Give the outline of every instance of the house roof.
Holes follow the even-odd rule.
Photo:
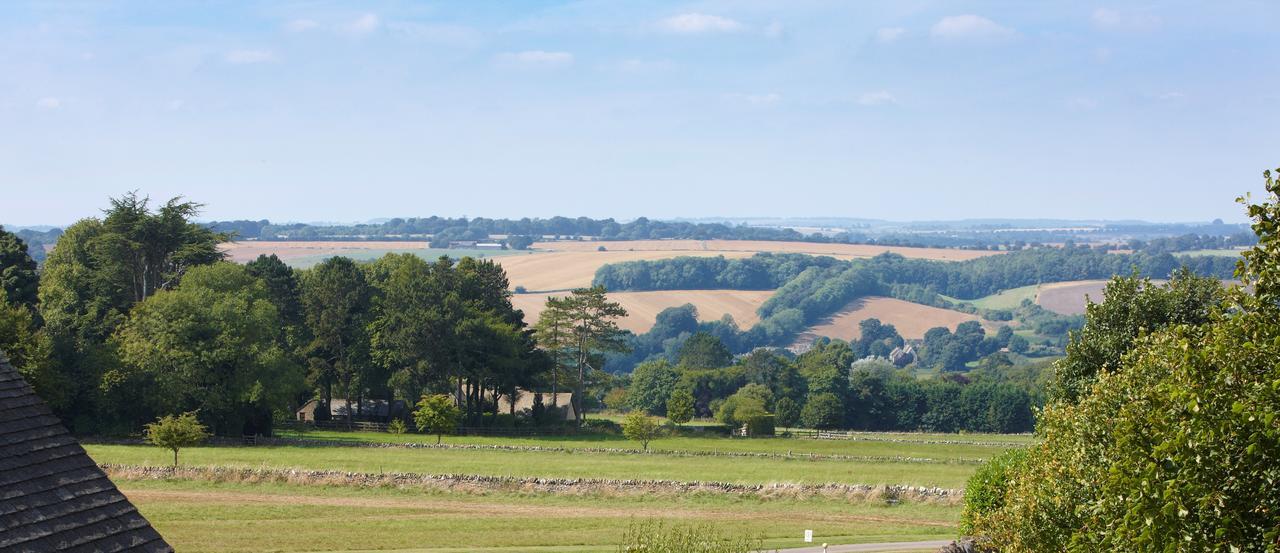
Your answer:
[[[5,444],[0,450],[0,551],[33,552],[56,551],[119,551],[170,552],[174,551],[108,478],[0,352],[0,442]]]

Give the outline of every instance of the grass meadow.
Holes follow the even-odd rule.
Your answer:
[[[112,478],[180,552],[292,551],[556,551],[613,552],[626,527],[640,520],[659,519],[672,523],[710,525],[727,534],[760,536],[767,547],[801,547],[804,529],[813,529],[818,541],[835,544],[946,539],[954,535],[960,507],[956,501],[889,501],[875,493],[854,497],[819,493],[725,493],[718,491],[623,491],[603,485],[574,491],[517,485],[444,488],[382,483],[365,485],[301,479],[247,481],[187,474],[161,476],[123,470]],[[183,467],[257,468],[347,471],[357,473],[421,473],[577,479],[702,481],[741,484],[896,484],[960,489],[977,467],[974,461],[1035,440],[1025,435],[865,433],[850,441],[783,438],[670,437],[653,442],[651,453],[639,453],[638,444],[609,434],[550,437],[445,437],[445,444],[562,448],[566,451],[490,449],[332,446],[204,446],[181,450]],[[86,451],[99,463],[164,467],[173,462],[169,451],[142,445],[85,444]],[[355,442],[434,442],[435,436],[362,432],[312,431],[286,437]],[[707,451],[767,454],[761,457],[689,455]]]
[[[385,488],[355,488],[283,484],[246,484],[172,480],[118,480],[120,487],[179,552],[216,553],[271,551],[395,551],[399,552],[530,551],[612,552],[627,526],[639,520],[661,519],[670,523],[712,525],[727,533],[762,537],[767,547],[801,547],[803,531],[811,528],[819,541],[834,543],[860,543],[952,538],[960,507],[934,504],[869,502],[856,504],[825,498],[768,500],[707,494],[676,497],[614,497],[516,493],[466,494]]]

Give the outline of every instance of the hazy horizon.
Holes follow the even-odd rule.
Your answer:
[[[1271,27],[1280,5],[1260,2],[1150,4],[1133,2],[1007,4],[998,2],[812,2],[530,2],[516,6],[382,1],[353,5],[261,2],[242,5],[12,2],[0,6],[0,182],[7,193],[0,221],[12,226],[63,225],[100,212],[110,198],[134,189],[159,201],[180,195],[205,204],[204,220],[346,221],[413,216],[655,218],[851,217],[893,220],[1034,219],[1244,222],[1237,195],[1261,192],[1261,170],[1280,164],[1280,77],[1268,69],[1280,59],[1280,38]]]

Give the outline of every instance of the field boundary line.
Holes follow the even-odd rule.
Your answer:
[[[787,498],[822,496],[848,499],[852,501],[882,501],[892,503],[904,501],[958,503],[964,494],[962,490],[924,486],[827,483],[823,484],[782,483],[744,484],[727,482],[624,479],[523,477],[464,474],[403,473],[399,472],[370,473],[345,471],[274,468],[245,468],[214,466],[171,466],[99,464],[110,477],[126,480],[160,480],[171,479],[225,482],[337,485],[360,487],[418,487],[456,491],[482,491],[500,489],[564,494],[603,493],[662,494],[712,493]]]

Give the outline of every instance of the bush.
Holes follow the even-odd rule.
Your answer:
[[[174,466],[178,466],[178,455],[181,448],[197,445],[209,437],[209,433],[204,425],[199,422],[195,412],[187,412],[177,416],[169,415],[145,426],[145,438],[148,443],[173,451]]]
[[[387,432],[393,434],[404,434],[407,430],[407,426],[404,421],[398,418],[394,418],[387,424]]]
[[[689,391],[684,389],[676,389],[668,399],[666,405],[666,416],[673,424],[680,425],[688,422],[692,419],[694,404],[694,399]]]
[[[654,418],[648,416],[641,412],[632,412],[625,417],[622,424],[623,435],[628,439],[640,442],[643,449],[647,451],[649,442],[657,438],[660,434],[661,430]]]
[[[1009,480],[1027,462],[1027,449],[1010,449],[992,458],[980,468],[968,481],[964,494],[964,508],[961,515],[960,528],[961,535],[972,535],[981,518],[990,514],[1003,506],[1006,492],[1009,486]]]
[[[605,419],[587,419],[582,422],[581,429],[585,431],[613,435],[622,435],[622,429],[620,425],[613,421]]]
[[[777,400],[775,404],[775,422],[783,427],[794,427],[800,420],[800,407],[795,401],[788,397],[784,397]]]
[[[839,399],[833,393],[822,393],[810,397],[803,408],[800,417],[802,425],[808,428],[821,429],[834,429],[842,426],[844,409]]]
[[[624,534],[621,544],[618,549],[619,553],[750,553],[763,552],[761,540],[757,538],[730,538],[717,528],[710,526],[667,526],[664,522],[649,520],[632,524]]]

